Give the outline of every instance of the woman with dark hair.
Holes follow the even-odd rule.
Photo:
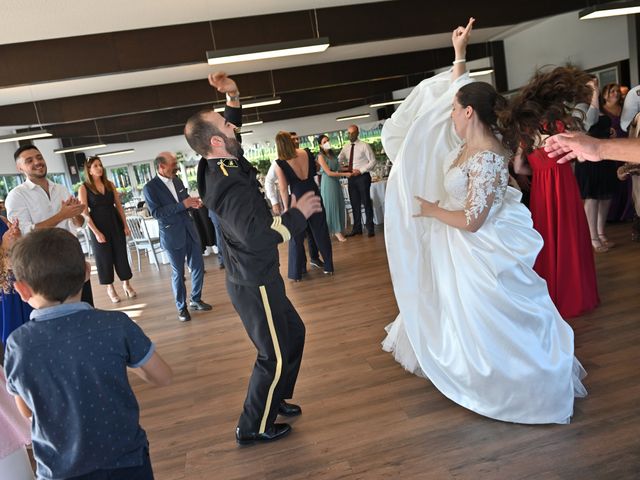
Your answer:
[[[409,371],[428,378],[449,399],[479,414],[503,421],[531,424],[570,422],[575,396],[586,393],[579,379],[583,370],[574,356],[573,331],[555,309],[544,282],[531,268],[543,239],[532,227],[530,212],[520,202],[521,193],[507,185],[509,152],[496,136],[500,129],[496,113],[506,107],[506,102],[489,83],[473,83],[465,73],[464,56],[473,18],[465,28],[459,26],[452,35],[456,54],[453,70],[434,76],[419,84],[383,127],[382,136],[385,151],[394,162],[385,197],[385,237],[390,269],[400,314],[389,327],[383,345]]]
[[[320,186],[320,190],[326,214],[327,222],[330,234],[334,234],[341,243],[347,240],[342,232],[345,230],[345,204],[343,192],[339,180],[340,177],[351,177],[351,172],[339,172],[340,167],[338,158],[332,150],[330,141],[328,135],[321,135],[318,141],[320,148],[317,158],[317,162],[321,169],[322,179]]]
[[[91,241],[96,260],[96,266],[100,283],[107,286],[107,293],[110,299],[114,304],[120,302],[120,298],[114,287],[114,267],[123,285],[123,289],[127,297],[134,298],[138,295],[130,284],[132,274],[128,259],[126,236],[130,235],[121,201],[113,183],[107,179],[105,170],[98,156],[93,156],[88,158],[84,166],[85,180],[79,189],[78,194],[81,203],[86,206],[84,214],[91,232]]]
[[[575,174],[584,204],[585,213],[589,227],[592,246],[596,253],[606,252],[615,245],[608,240],[605,234],[605,227],[613,196],[622,188],[617,176],[618,163],[609,160],[597,163],[585,162],[579,162],[575,164]],[[612,118],[601,106],[597,77],[589,84],[593,87],[592,106],[598,108],[599,116],[595,124],[589,128],[588,134],[596,138],[610,138],[612,134]],[[608,92],[614,84],[610,84],[602,90]],[[618,129],[620,120],[618,114]],[[613,136],[618,136],[614,132]]]
[[[319,189],[314,179],[317,171],[315,162],[307,151],[296,147],[289,132],[281,131],[276,135],[276,144],[278,156],[276,170],[281,197],[284,205],[284,211],[288,210],[290,202],[289,193],[297,198],[301,198],[306,192],[312,191],[320,195]],[[332,248],[324,207],[322,211],[312,215],[307,221],[312,234],[324,261],[324,273],[332,275],[334,270],[332,258]],[[297,282],[301,280],[303,272],[306,271],[304,245],[305,232],[291,238],[289,246],[289,253],[288,278]]]
[[[551,297],[563,318],[575,317],[593,310],[599,303],[594,259],[589,228],[577,182],[570,164],[558,164],[555,159],[550,158],[544,148],[544,142],[549,136],[566,131],[582,130],[582,120],[580,116],[576,116],[574,106],[579,103],[588,103],[592,96],[592,89],[589,85],[591,78],[588,74],[573,67],[558,67],[548,72],[539,71],[512,101],[509,110],[502,115],[505,131],[505,140],[512,148],[517,150],[514,160],[515,172],[521,174],[532,174],[530,208],[535,229],[543,236],[544,244],[534,266],[535,271],[546,280]]]

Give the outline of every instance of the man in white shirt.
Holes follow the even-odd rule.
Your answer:
[[[350,142],[344,145],[339,155],[339,161],[342,163],[348,163],[348,169],[352,172],[352,176],[348,179],[349,195],[353,213],[354,221],[352,231],[346,235],[348,237],[362,234],[361,206],[364,203],[368,236],[371,237],[375,235],[373,220],[372,200],[370,195],[371,177],[369,172],[375,167],[376,161],[374,153],[370,145],[358,139],[359,131],[357,125],[350,125],[347,130],[349,136]]]
[[[5,202],[7,211],[7,215],[10,220],[18,219],[20,229],[23,235],[27,234],[35,229],[58,227],[69,231],[75,235],[77,228],[84,226],[84,218],[81,214],[85,206],[63,186],[55,183],[47,179],[47,167],[46,162],[38,148],[30,144],[19,147],[14,153],[14,157],[18,171],[26,176],[25,182],[14,188],[8,195]],[[83,288],[81,300],[93,305],[93,297],[90,283],[88,280]]]

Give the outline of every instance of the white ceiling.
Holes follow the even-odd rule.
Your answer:
[[[316,9],[354,4],[369,3],[381,0],[184,0],[0,0],[0,45],[4,44],[91,34],[180,24],[300,10]]]

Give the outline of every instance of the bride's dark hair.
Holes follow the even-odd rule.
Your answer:
[[[573,116],[576,104],[584,102],[589,103],[592,95],[592,88],[586,84],[592,78],[589,74],[572,66],[557,67],[550,71],[539,70],[511,101],[509,108],[498,113],[500,123],[503,127],[504,143],[512,150],[522,147],[525,153],[531,152],[540,134],[547,134],[551,135],[559,133],[559,127],[568,130],[583,130],[582,117]]]
[[[461,87],[456,94],[456,98],[462,107],[466,107],[471,106],[482,123],[491,129],[494,134],[502,134],[503,130],[499,123],[499,113],[507,108],[507,101],[503,96],[499,94],[491,84],[483,82],[472,82]]]

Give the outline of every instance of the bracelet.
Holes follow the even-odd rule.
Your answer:
[[[228,93],[226,93],[226,98],[227,102],[238,102],[240,98],[239,92],[234,92],[233,96]]]
[[[455,65],[460,63],[464,63],[466,62],[466,58],[461,58],[463,59],[457,59],[453,61],[453,65]]]

